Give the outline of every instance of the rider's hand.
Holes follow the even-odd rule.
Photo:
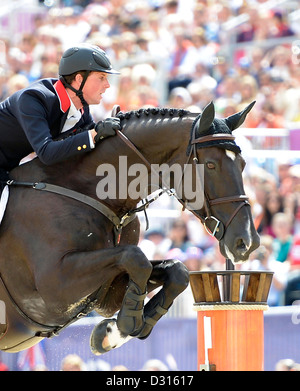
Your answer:
[[[116,131],[121,129],[120,120],[119,118],[114,117],[112,118],[108,118],[103,121],[100,121],[96,124],[95,129],[96,133],[97,133],[94,139],[95,143],[99,142],[98,141],[111,136],[115,135]]]

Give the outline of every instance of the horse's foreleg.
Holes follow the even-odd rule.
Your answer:
[[[152,265],[139,248],[133,246],[126,248],[118,262],[118,266],[128,274],[128,282],[121,307],[117,319],[109,319],[103,321],[95,327],[92,333],[90,343],[91,349],[94,354],[102,354],[110,350],[120,346],[134,336],[139,334],[144,326],[144,318],[143,314],[144,306],[144,300],[147,294],[147,284],[152,272]]]
[[[143,339],[148,337],[157,321],[165,314],[173,303],[173,301],[181,292],[185,290],[189,282],[189,274],[188,270],[180,261],[174,260],[166,260],[154,266],[150,281],[156,282],[159,285],[163,285],[160,291],[154,296],[153,296],[145,306],[144,311],[145,324],[138,336],[138,338]]]
[[[143,288],[146,292],[146,286],[141,278],[144,280],[146,274],[141,272],[139,277],[135,275],[139,285],[137,286],[133,280],[129,280],[122,307],[118,315],[118,320],[114,319],[104,320],[94,328],[90,343],[91,349],[94,354],[102,354],[120,346],[135,336],[141,339],[145,338],[149,335],[157,321],[165,314],[172,304],[174,299],[187,287],[189,280],[189,274],[187,269],[181,262],[174,260],[169,260],[165,261],[155,261],[151,262],[153,266],[152,272],[148,279],[148,286],[150,290],[156,287],[162,286],[161,290],[143,307],[143,302],[145,294]],[[139,326],[142,321],[142,328],[138,330]],[[137,273],[139,268],[134,268]],[[130,277],[134,277],[131,273]],[[136,329],[132,332],[135,327]]]
[[[129,280],[120,311],[117,318],[117,328],[125,335],[135,336],[140,332],[144,324],[143,310],[144,308],[144,300],[147,294],[147,284],[152,272],[152,266],[151,264],[141,251],[140,254],[124,259],[123,268],[128,272]]]

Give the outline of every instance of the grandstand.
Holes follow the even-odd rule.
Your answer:
[[[274,370],[277,360],[288,358],[300,363],[299,337],[299,321],[295,314],[300,304],[300,55],[300,2],[296,0],[111,0],[0,0],[0,101],[4,100],[14,92],[41,78],[58,76],[58,63],[63,50],[77,43],[89,42],[99,45],[108,53],[114,67],[121,72],[120,77],[112,79],[112,86],[103,97],[102,105],[91,108],[95,121],[109,117],[114,104],[119,104],[122,111],[159,106],[182,108],[199,113],[212,99],[215,103],[218,117],[227,117],[256,99],[256,104],[242,127],[235,134],[247,164],[244,174],[245,190],[251,201],[253,214],[260,235],[271,242],[270,260],[279,262],[275,298],[270,304],[270,312],[266,313],[265,344],[266,370]],[[144,362],[155,355],[164,362],[170,353],[181,370],[196,370],[196,328],[191,295],[189,291],[176,301],[173,309],[159,323],[149,342],[132,341],[132,345],[125,345],[119,353],[113,352],[111,360],[103,358],[111,367],[121,363],[133,370],[141,369]],[[200,250],[198,270],[225,268],[214,239],[208,236],[201,225],[173,199],[165,195],[148,209],[150,232],[143,232],[140,244],[150,257],[165,257],[172,248],[182,248],[187,244]],[[71,327],[56,340],[43,342],[46,366],[51,370],[59,370],[60,362],[67,353],[76,352],[94,369],[99,369],[87,351],[88,343],[87,331],[95,321],[94,317],[87,317],[81,324]],[[273,224],[273,216],[281,214],[292,223],[286,235],[281,235]],[[0,360],[7,364],[11,370],[22,370],[17,358],[0,352]],[[173,226],[178,220],[185,225],[185,235],[181,236]],[[158,233],[159,238],[151,239],[150,231]],[[288,246],[286,256],[282,258],[282,248]],[[146,228],[144,218],[141,213],[142,228]],[[255,253],[249,263],[257,261]],[[143,362],[136,362],[136,357],[142,357]],[[155,344],[158,350],[151,350]]]

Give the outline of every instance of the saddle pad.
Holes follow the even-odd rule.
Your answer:
[[[0,205],[0,224],[1,224],[6,208],[9,196],[9,187],[6,185],[2,192],[1,196]]]

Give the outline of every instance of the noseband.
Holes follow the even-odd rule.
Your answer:
[[[244,205],[249,205],[249,198],[245,195],[241,195],[227,196],[214,199],[209,199],[207,193],[204,188],[204,206],[206,215],[202,216],[198,214],[196,216],[200,218],[205,229],[210,235],[214,237],[219,241],[221,240],[224,235],[226,230],[233,219],[239,211]],[[193,162],[195,165],[197,171],[198,155],[197,157],[196,146],[199,144],[212,141],[220,141],[229,140],[233,141],[236,137],[231,134],[218,133],[195,138],[195,120],[192,130],[192,138],[190,144],[190,151],[187,162],[187,164],[193,153]],[[230,203],[232,202],[240,202],[225,224],[219,220],[219,219],[212,215],[211,211],[211,207],[222,204]]]

